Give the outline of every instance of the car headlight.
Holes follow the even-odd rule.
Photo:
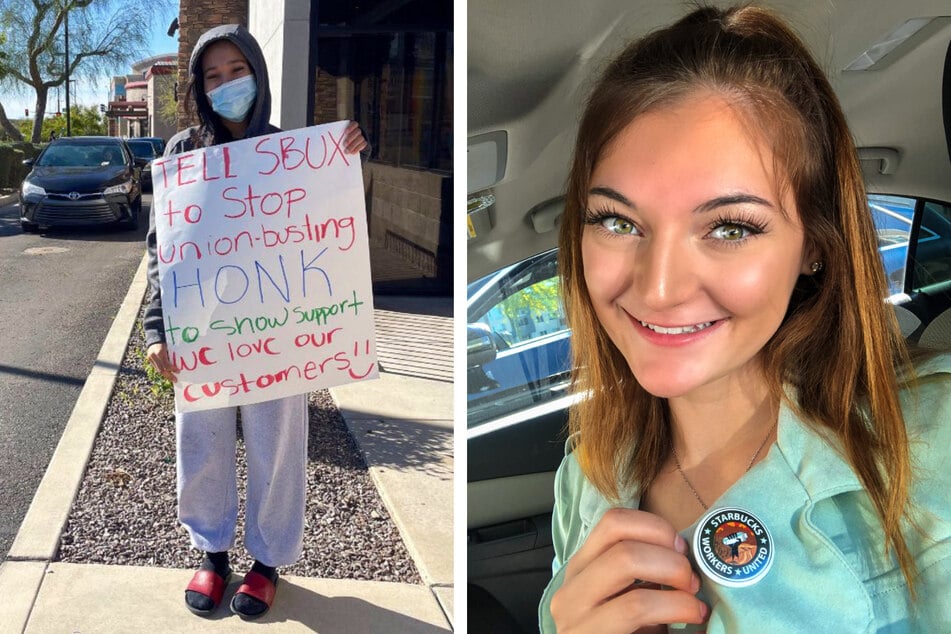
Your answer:
[[[46,195],[45,189],[39,186],[35,185],[28,181],[24,180],[22,183],[22,187],[21,194],[24,198],[32,194],[42,196]]]
[[[107,195],[110,194],[127,194],[131,192],[133,188],[133,184],[131,180],[123,183],[106,188],[103,193]]]

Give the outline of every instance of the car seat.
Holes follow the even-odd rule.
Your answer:
[[[918,316],[908,309],[895,304],[894,308],[901,332],[903,337],[907,338],[919,328],[922,322]]]
[[[919,339],[919,344],[925,347],[939,349],[951,349],[951,307],[942,312],[926,326]]]

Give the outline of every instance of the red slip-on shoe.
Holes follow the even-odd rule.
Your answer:
[[[270,578],[254,571],[249,571],[244,578],[244,582],[240,585],[231,601],[230,607],[233,613],[246,620],[256,619],[267,613],[273,602],[276,591],[276,586],[278,579],[276,573],[273,583]],[[265,609],[258,613],[246,613],[238,609],[235,602],[239,595],[245,595],[254,598],[266,605]]]
[[[205,610],[199,609],[192,605],[186,600],[186,605],[190,611],[200,616],[207,616],[213,613],[220,603],[231,576],[231,571],[224,577],[220,576],[212,570],[201,569],[197,570],[186,588],[186,591],[193,591],[210,599],[212,603],[211,607]]]

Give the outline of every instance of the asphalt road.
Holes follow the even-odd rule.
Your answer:
[[[140,229],[134,233],[119,227],[57,229],[40,234],[24,234],[19,227],[19,209],[16,203],[0,208],[0,553],[4,560],[118,309],[125,296],[143,254],[150,195],[144,195]]]

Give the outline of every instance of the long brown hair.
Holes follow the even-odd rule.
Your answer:
[[[777,399],[786,398],[783,386],[793,386],[799,397],[788,405],[837,445],[865,487],[881,521],[888,548],[893,549],[911,589],[915,566],[901,531],[907,512],[911,472],[908,443],[898,396],[898,374],[910,370],[907,350],[894,316],[883,301],[887,288],[856,150],[840,106],[824,74],[795,33],[767,9],[746,6],[727,9],[699,8],[678,22],[629,45],[604,71],[590,97],[580,123],[568,186],[560,239],[560,263],[568,321],[573,331],[574,389],[589,395],[570,411],[570,432],[580,432],[575,450],[587,478],[605,495],[617,500],[620,488],[644,491],[673,450],[666,400],[649,395],[633,378],[626,362],[597,319],[585,285],[580,243],[591,175],[605,148],[636,116],[670,104],[702,89],[727,96],[770,146],[796,202],[805,233],[805,245],[825,264],[819,275],[801,277],[782,324],[762,351],[763,365],[771,391]]]

